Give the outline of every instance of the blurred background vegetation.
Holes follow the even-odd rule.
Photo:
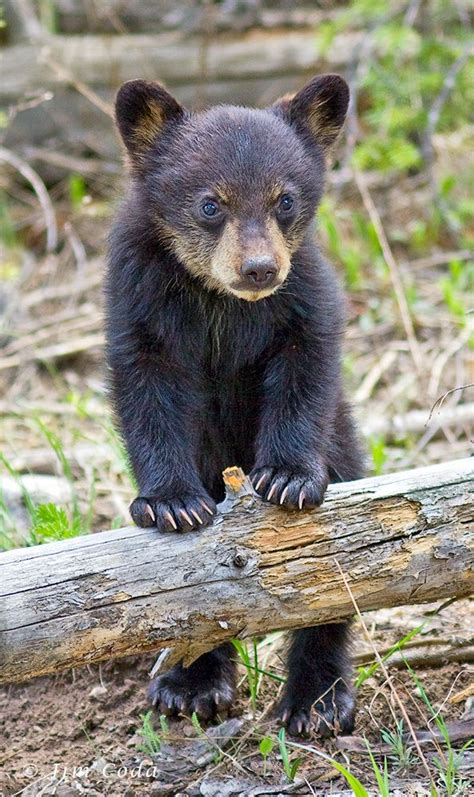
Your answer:
[[[0,547],[5,549],[128,524],[128,505],[135,492],[126,457],[107,408],[102,328],[101,287],[108,227],[122,187],[120,152],[111,117],[114,92],[123,80],[139,77],[162,80],[181,101],[196,109],[217,101],[265,106],[319,72],[338,71],[349,81],[352,99],[345,131],[334,154],[326,196],[315,223],[323,246],[348,290],[348,326],[344,361],[346,382],[367,447],[369,472],[378,473],[469,455],[474,433],[474,380],[473,141],[474,73],[472,39],[472,4],[466,0],[373,0],[302,2],[253,0],[125,2],[121,0],[12,0],[1,7],[0,48]],[[399,717],[383,738],[391,744],[390,762],[398,773],[421,766],[419,759],[408,756]],[[385,646],[426,626],[412,611],[409,619],[386,613],[380,622]],[[462,793],[467,778],[453,754],[437,775],[448,794]],[[384,711],[374,710],[377,688],[371,669],[361,689],[371,707],[365,719],[374,733],[383,725]],[[269,741],[256,729],[264,769],[277,750],[285,762],[285,739]],[[250,681],[254,709],[260,705],[263,718],[274,681]],[[443,669],[438,678],[443,707],[452,672]],[[271,643],[262,643],[263,669],[271,668]],[[464,623],[460,608],[451,617],[451,633]],[[453,675],[462,687],[463,669]]]

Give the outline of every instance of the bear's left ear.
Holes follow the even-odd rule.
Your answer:
[[[314,78],[295,95],[283,97],[272,106],[274,110],[293,126],[310,133],[311,137],[326,151],[335,141],[341,129],[345,119],[349,102],[349,89],[345,80],[337,74],[328,74]]]
[[[127,149],[132,158],[139,159],[141,154],[152,145],[167,123],[174,119],[178,119],[185,114],[183,107],[158,83],[141,80],[130,80],[123,84],[117,94],[115,104],[115,117],[118,128]]]

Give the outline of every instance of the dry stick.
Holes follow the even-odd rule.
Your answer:
[[[44,182],[28,163],[10,150],[0,145],[0,161],[8,163],[20,173],[31,185],[37,196],[44,215],[47,239],[46,240],[46,247],[48,252],[52,251],[56,248],[58,240],[55,212]]]
[[[396,414],[391,417],[375,416],[360,421],[360,427],[364,436],[381,435],[390,439],[403,436],[422,433],[429,428],[428,409],[410,411],[405,414]],[[429,430],[433,436],[439,434],[440,430],[456,427],[474,421],[474,402],[467,402],[440,410],[435,417],[430,419],[434,424]]]
[[[386,263],[390,272],[391,279],[410,350],[418,375],[423,372],[423,363],[422,354],[416,337],[410,312],[407,302],[398,265],[392,252],[377,209],[373,201],[364,177],[359,171],[354,169],[354,178],[365,207],[375,231]]]
[[[68,298],[73,294],[79,294],[87,292],[101,285],[103,278],[103,272],[100,258],[88,261],[92,267],[97,269],[85,274],[83,283],[79,284],[57,284],[37,289],[23,295],[22,300],[23,308],[30,308],[45,301]]]
[[[74,156],[68,153],[67,155],[60,152],[52,151],[33,146],[28,146],[24,148],[24,153],[28,158],[51,164],[69,172],[73,171],[85,174],[99,175],[103,177],[104,173],[114,175],[120,173],[121,169],[118,163],[107,161],[97,158],[83,158]]]
[[[27,361],[45,361],[75,354],[100,347],[104,346],[104,336],[101,334],[90,334],[84,337],[74,339],[66,342],[43,347],[31,352],[25,352],[25,357],[17,355],[0,359],[0,371],[21,366]]]
[[[439,411],[441,411],[441,407],[448,396],[458,391],[474,387],[474,383],[468,383],[451,389],[447,391],[436,400],[432,406],[426,423],[426,427],[428,425],[432,417],[434,411],[437,406]]]
[[[474,258],[474,251],[465,249],[467,250],[459,250],[455,251],[441,252],[428,256],[411,260],[405,264],[411,268],[427,268],[445,264],[453,260],[469,260]]]
[[[357,617],[361,624],[365,636],[374,651],[374,655],[395,700],[400,710],[412,737],[419,756],[425,770],[432,785],[434,785],[429,767],[418,740],[410,719],[394,685],[391,677],[387,669],[383,660],[374,644],[367,627],[346,577],[337,559],[334,560],[355,610]]]
[[[112,105],[103,100],[97,93],[81,80],[77,78],[63,65],[59,63],[51,56],[51,50],[46,46],[42,51],[41,58],[52,70],[59,78],[67,82],[72,86],[95,106],[110,118],[114,118],[114,114]]]

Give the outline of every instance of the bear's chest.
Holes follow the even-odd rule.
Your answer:
[[[243,372],[259,367],[262,369],[272,349],[275,336],[275,329],[270,319],[248,312],[248,308],[229,308],[224,305],[211,308],[206,316],[202,331],[202,351],[205,370],[214,379],[221,377],[234,381],[239,375],[243,379]]]

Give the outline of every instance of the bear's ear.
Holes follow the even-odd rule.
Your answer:
[[[123,84],[117,94],[115,104],[115,117],[118,128],[126,147],[132,158],[139,158],[144,151],[151,146],[161,132],[166,123],[173,119],[177,119],[184,115],[184,108],[158,83],[141,80],[132,80]]]
[[[341,129],[344,122],[349,102],[349,89],[345,80],[337,74],[328,74],[314,78],[295,95],[283,97],[272,108],[291,125],[301,130],[309,132],[312,138],[326,151],[335,141]]]

